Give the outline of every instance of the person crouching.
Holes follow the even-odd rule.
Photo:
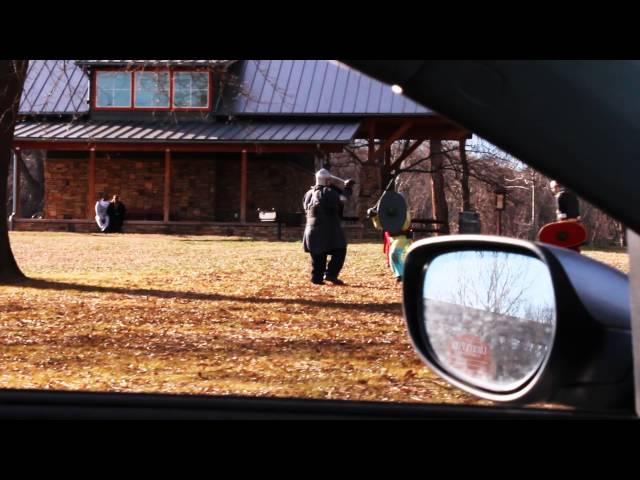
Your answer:
[[[126,208],[124,204],[120,199],[119,195],[115,194],[112,199],[109,206],[108,211],[110,226],[110,232],[122,232],[122,226],[125,218]]]
[[[98,200],[95,205],[95,212],[96,214],[95,219],[98,227],[101,232],[105,233],[109,231],[110,222],[110,218],[108,214],[110,203],[107,199],[107,194],[101,194]]]

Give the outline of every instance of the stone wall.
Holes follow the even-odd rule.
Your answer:
[[[170,219],[176,221],[214,221],[215,215],[216,197],[215,193],[216,183],[216,161],[212,158],[200,158],[178,157],[172,160],[172,167]]]
[[[163,215],[164,177],[164,154],[159,153],[153,158],[134,158],[115,155],[98,155],[96,159],[95,184],[95,190],[96,194],[103,192],[107,194],[110,200],[113,194],[119,194],[128,211],[130,217],[149,220],[161,220]]]
[[[248,187],[247,210],[247,222],[258,221],[258,209],[267,210],[274,208],[278,211],[291,214],[303,214],[302,200],[305,193],[315,182],[314,172],[310,162],[306,168],[295,162],[285,157],[274,155],[262,155],[248,159]]]
[[[88,163],[86,159],[75,158],[71,159],[48,159],[45,164],[45,184],[44,217],[54,219],[72,219],[87,218],[87,205],[88,181],[87,177],[88,169]]]
[[[212,153],[205,155],[175,154],[172,162],[170,208],[170,219],[177,221],[238,221],[240,212],[240,154]],[[164,192],[164,153],[126,154],[110,153],[96,155],[95,194],[105,193],[109,198],[117,192],[126,206],[129,218],[133,220],[162,220]],[[290,154],[249,155],[248,162],[247,222],[258,222],[258,209],[269,210],[273,208],[286,213],[302,213],[302,196],[314,182],[312,158]],[[88,153],[67,155],[56,153],[55,157],[47,159],[45,165],[46,181],[44,219],[87,219]]]
[[[215,214],[215,220],[226,222],[239,220],[240,210],[240,154],[218,154],[216,157],[216,179],[214,196]]]

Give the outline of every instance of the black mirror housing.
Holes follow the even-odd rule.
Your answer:
[[[440,376],[461,389],[488,400],[518,404],[549,402],[590,409],[608,408],[630,410],[634,407],[632,346],[630,319],[629,289],[627,276],[614,269],[568,249],[502,237],[475,235],[458,235],[426,239],[415,243],[408,252],[405,262],[403,292],[403,309],[412,342],[423,361]],[[537,258],[548,268],[555,298],[555,331],[550,340],[548,357],[525,383],[510,391],[492,391],[464,378],[439,360],[427,331],[424,305],[425,277],[430,265],[438,257],[447,253],[468,251],[509,252]]]

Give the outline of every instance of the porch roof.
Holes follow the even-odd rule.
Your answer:
[[[353,139],[360,126],[360,121],[287,122],[277,121],[238,122],[227,123],[193,122],[170,123],[131,121],[77,121],[22,121],[17,123],[14,132],[14,140],[19,141],[67,142],[116,143],[197,143],[206,144],[229,143],[268,143],[305,144],[347,144]]]

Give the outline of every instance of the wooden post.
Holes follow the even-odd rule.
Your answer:
[[[96,160],[95,147],[91,147],[89,151],[88,170],[88,179],[87,202],[86,215],[88,219],[94,218],[95,214],[94,206],[96,202],[95,183],[95,166]]]
[[[164,178],[164,187],[163,210],[163,219],[164,223],[168,223],[170,219],[170,203],[171,181],[171,150],[166,148],[165,153]]]
[[[246,223],[246,214],[247,192],[247,171],[248,167],[247,152],[246,150],[242,150],[241,157],[241,167],[240,190],[240,223]]]
[[[369,128],[368,137],[369,135],[368,144],[368,163],[373,164],[376,158],[375,155],[375,125],[373,121],[370,121]]]
[[[15,192],[15,218],[21,218],[21,174],[23,161],[22,156],[21,150],[18,146],[15,149],[15,157],[17,161],[14,164],[15,168],[14,172]]]
[[[392,156],[391,151],[391,147],[389,146],[385,148],[384,159],[384,166],[390,169]]]
[[[391,171],[391,150],[390,146],[384,149],[383,164],[382,170],[383,174],[382,175],[383,179],[382,183],[383,188],[386,188],[392,180]],[[390,191],[395,191],[395,184],[393,183],[389,188]]]
[[[443,164],[442,145],[440,139],[432,139],[430,142],[431,168],[432,172],[431,177],[432,207],[432,218],[446,222],[442,229],[443,233],[449,233],[448,222],[448,207],[446,202],[444,177],[442,168]]]

